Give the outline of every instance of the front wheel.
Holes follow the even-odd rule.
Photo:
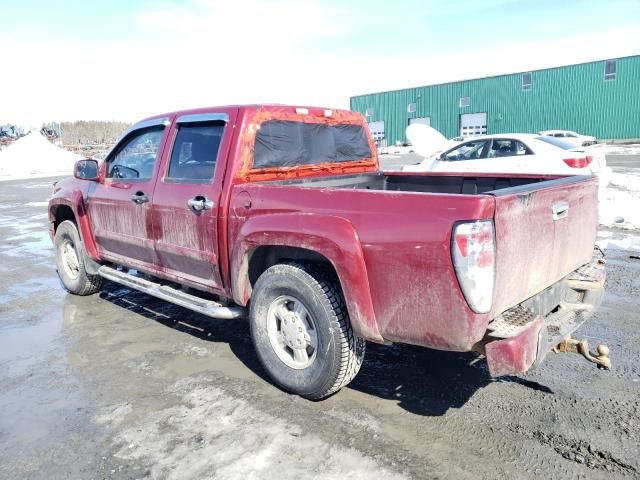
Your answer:
[[[274,382],[283,389],[310,399],[320,399],[330,395],[349,383],[359,371],[365,354],[366,342],[352,330],[344,300],[336,282],[319,272],[297,264],[280,264],[268,268],[258,279],[252,294],[250,310],[250,323],[252,337],[260,362]]]
[[[103,282],[102,276],[88,274],[86,269],[83,256],[84,248],[75,224],[68,220],[63,222],[57,227],[54,239],[54,245],[56,258],[56,262],[58,275],[65,289],[73,294],[82,296],[94,294],[101,289]]]

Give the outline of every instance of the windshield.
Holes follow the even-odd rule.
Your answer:
[[[577,146],[573,143],[568,141],[561,138],[545,136],[538,136],[540,137],[535,137],[536,139],[566,150],[569,150],[574,148]]]

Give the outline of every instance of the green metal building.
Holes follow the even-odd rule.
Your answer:
[[[414,122],[429,124],[448,138],[464,135],[504,133],[535,133],[542,130],[563,129],[596,136],[600,140],[616,141],[640,139],[640,55],[627,57],[449,83],[355,96],[350,99],[351,109],[365,115],[375,138],[382,144],[390,145],[406,141],[405,132],[407,125]]]

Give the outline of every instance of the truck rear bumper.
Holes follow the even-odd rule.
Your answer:
[[[540,364],[548,353],[583,324],[601,303],[604,291],[605,272],[604,261],[601,254],[596,254],[591,262],[581,267],[554,285],[538,295],[504,312],[491,322],[485,340],[484,349],[491,376],[497,376],[522,373]],[[545,310],[545,305],[557,305],[544,316],[535,312]]]

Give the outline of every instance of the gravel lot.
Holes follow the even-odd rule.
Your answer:
[[[65,294],[57,281],[47,229],[46,206],[51,179],[0,183],[0,478],[119,478],[233,479],[344,478],[640,478],[640,447],[640,263],[623,250],[608,250],[607,292],[602,307],[576,335],[612,347],[613,370],[602,372],[576,355],[549,355],[541,368],[526,375],[490,380],[485,365],[473,354],[444,353],[402,345],[386,346],[369,345],[366,361],[355,382],[324,402],[310,402],[281,392],[267,381],[253,352],[246,321],[216,321],[113,284],[96,296],[79,298]],[[606,234],[617,237],[640,233],[610,230]]]

